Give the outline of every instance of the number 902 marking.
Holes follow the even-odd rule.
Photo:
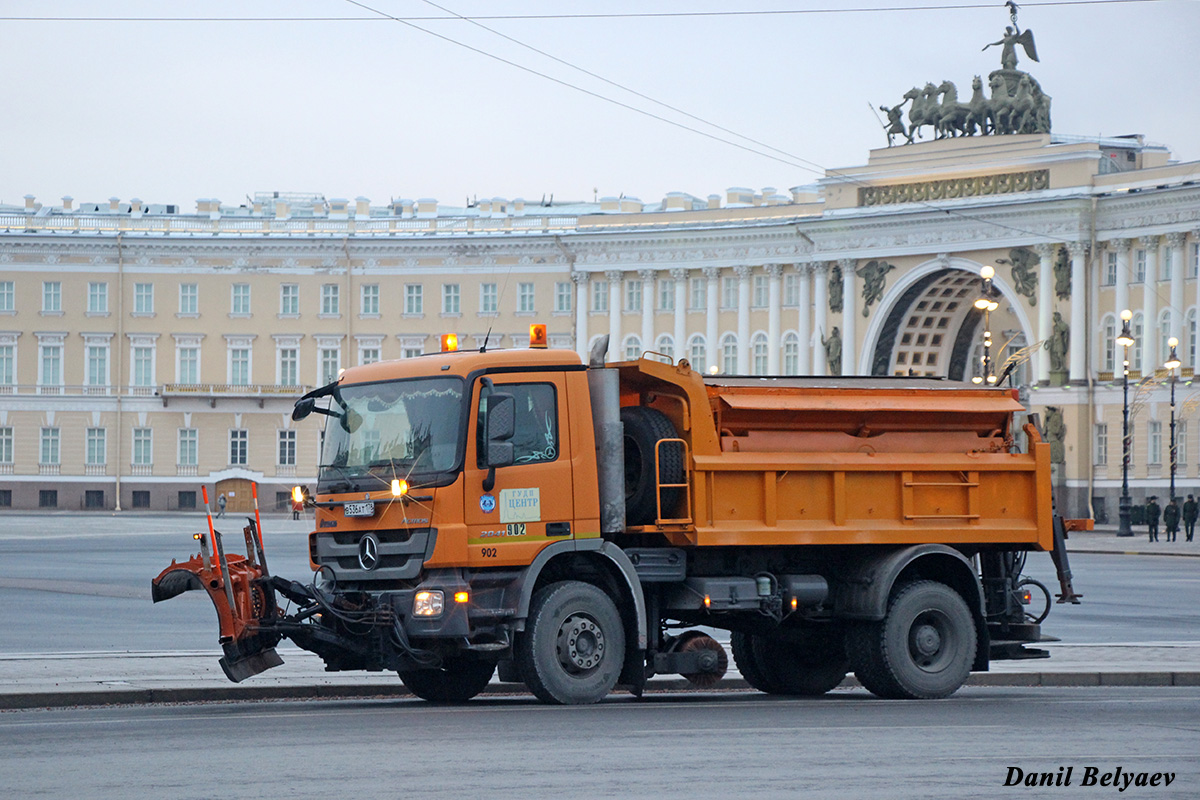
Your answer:
[[[487,558],[497,558],[497,549],[493,547],[483,547],[481,550],[482,557]]]

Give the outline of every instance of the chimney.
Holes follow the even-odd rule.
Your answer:
[[[370,208],[369,199],[363,196],[359,196],[355,198],[356,207],[355,210],[355,217],[368,218],[370,215]]]
[[[417,199],[416,208],[416,216],[420,218],[435,218],[437,215],[438,200],[429,198]]]
[[[64,211],[73,211],[73,203],[74,197],[67,195],[69,196],[63,196],[62,200],[63,206]]]
[[[277,219],[286,219],[290,216],[288,204],[285,200],[276,200],[275,205],[275,215]]]
[[[131,198],[131,214],[139,216],[142,214],[142,201],[138,198]]]
[[[523,216],[525,212],[525,200],[522,198],[517,198],[513,200],[513,204],[512,212],[514,216]]]
[[[109,198],[109,210],[116,213],[119,209],[119,198],[115,196]]]
[[[25,205],[25,209],[28,211],[34,211],[36,207],[35,202],[35,196],[31,194],[24,195]]]
[[[720,195],[714,194],[710,194],[707,198],[707,209],[719,209],[721,206],[721,200]]]

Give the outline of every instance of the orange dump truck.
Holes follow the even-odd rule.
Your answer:
[[[1050,551],[1058,568],[1062,602],[1076,602],[1063,545],[1067,528],[1052,505],[1049,448],[1027,423],[1027,453],[1014,447],[1015,416],[1024,411],[1010,390],[917,379],[705,377],[688,366],[651,356],[634,362],[587,365],[572,351],[535,349],[453,352],[356,367],[297,401],[293,417],[326,416],[309,552],[315,579],[304,584],[269,575],[255,524],[245,529],[246,555],[229,553],[218,533],[202,534],[200,555],[169,567],[152,582],[155,602],[194,588],[206,590],[217,607],[226,674],[237,682],[282,662],[273,647],[284,637],[322,657],[328,670],[394,670],[418,697],[463,702],[481,692],[498,670],[500,681],[524,683],[543,702],[594,703],[620,685],[638,694],[654,674],[682,674],[700,688],[717,684],[729,661],[712,629],[729,631],[733,659],[749,684],[768,693],[806,695],[830,691],[851,671],[877,696],[933,699],[951,694],[992,659],[1042,657],[1040,623],[1051,603],[1045,588],[1021,575],[1027,551]]]

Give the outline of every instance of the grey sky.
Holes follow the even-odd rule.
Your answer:
[[[432,197],[457,206],[466,195],[584,200],[623,193],[654,203],[670,190],[705,195],[733,186],[786,188],[815,181],[817,174],[720,144],[535,77],[394,22],[252,23],[0,22],[5,59],[5,111],[0,120],[0,201],[17,202],[26,192],[53,204],[66,193],[82,202],[117,197],[191,205],[203,196],[235,204],[257,191],[310,191],[385,204],[391,197]],[[662,101],[829,168],[857,165],[886,140],[869,106],[895,105],[910,87],[952,79],[966,101],[972,76],[999,68],[999,47],[980,52],[1009,22],[1002,3],[983,9],[704,18],[496,21],[487,25]],[[1106,5],[1023,6],[1018,22],[1034,31],[1041,64],[1020,60],[1053,98],[1054,132],[1087,135],[1141,134],[1171,147],[1177,160],[1200,160],[1200,108],[1194,81],[1200,70],[1200,3],[1187,0]],[[370,16],[342,0],[262,0],[187,2],[3,0],[0,15],[209,16]],[[486,2],[479,0],[438,0],[463,15],[932,5],[942,0],[793,0],[636,2],[629,0]],[[692,122],[458,21],[425,23],[430,29],[606,95],[696,126]],[[398,17],[442,14],[421,0],[363,0]]]

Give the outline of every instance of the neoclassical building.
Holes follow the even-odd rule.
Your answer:
[[[244,505],[247,480],[260,482],[269,508],[296,483],[314,482],[320,426],[290,421],[291,402],[303,391],[332,380],[344,365],[411,357],[437,347],[440,333],[456,332],[465,346],[526,347],[529,322],[547,322],[551,345],[586,352],[599,335],[610,335],[609,359],[620,360],[652,351],[708,371],[754,375],[926,375],[961,380],[1001,373],[1047,421],[1054,440],[1059,503],[1071,514],[1114,518],[1122,468],[1122,363],[1130,361],[1131,494],[1165,494],[1170,476],[1170,383],[1163,368],[1169,337],[1179,338],[1182,365],[1176,390],[1178,492],[1200,491],[1200,394],[1190,387],[1197,359],[1196,317],[1200,302],[1200,162],[1179,163],[1140,136],[1098,139],[1036,133],[947,138],[874,150],[863,166],[830,171],[817,184],[788,190],[734,188],[702,198],[678,192],[648,204],[628,197],[546,205],[499,198],[451,208],[428,198],[382,206],[315,195],[267,193],[236,207],[206,198],[189,207],[117,199],[0,206],[0,508],[188,509],[197,505],[201,483]],[[976,310],[984,267],[993,267],[994,312]],[[1135,344],[1126,354],[1116,341],[1127,308]]]

